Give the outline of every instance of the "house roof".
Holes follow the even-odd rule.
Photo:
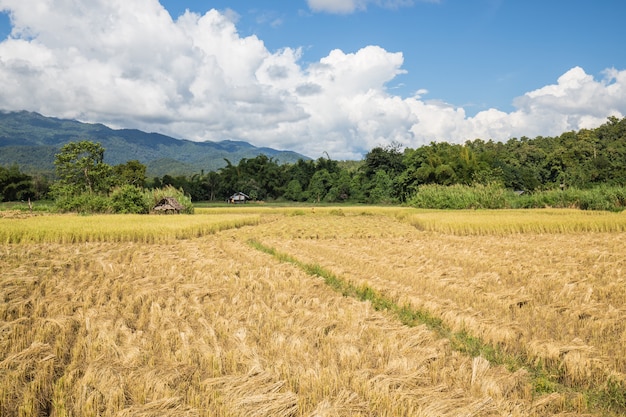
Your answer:
[[[158,202],[154,208],[154,210],[159,211],[165,211],[169,210],[178,211],[184,210],[184,206],[177,201],[174,197],[165,197]]]

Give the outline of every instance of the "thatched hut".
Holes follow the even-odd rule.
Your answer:
[[[173,213],[178,214],[186,208],[181,204],[173,197],[164,197],[157,203],[153,209],[153,211],[158,213],[173,214]]]

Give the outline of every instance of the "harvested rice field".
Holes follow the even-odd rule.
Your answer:
[[[9,216],[0,220],[0,416],[512,416],[616,416],[626,414],[626,254],[626,215],[610,213],[588,213],[566,210],[436,212],[399,208],[353,207],[333,208],[278,208],[252,206],[198,210],[192,216]]]

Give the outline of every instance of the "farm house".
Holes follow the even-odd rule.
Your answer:
[[[246,203],[250,198],[250,197],[242,192],[237,192],[235,193],[229,197],[229,203],[233,203],[235,204],[242,203]]]

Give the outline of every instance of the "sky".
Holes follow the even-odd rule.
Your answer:
[[[610,116],[626,117],[626,0],[609,0],[132,0],[0,0],[0,111],[28,110],[50,116],[104,124],[113,128],[134,128],[197,141],[244,140],[256,146],[295,151],[314,159],[327,155],[336,160],[360,159],[374,147],[395,144],[413,149],[434,142],[464,143],[475,139],[502,141],[519,137],[555,136],[567,131],[598,127]]]

